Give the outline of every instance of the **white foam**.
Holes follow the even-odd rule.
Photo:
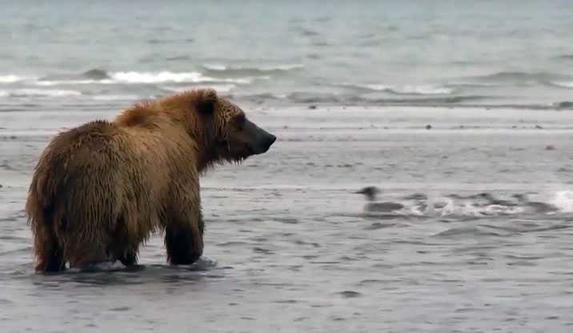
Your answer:
[[[78,96],[82,95],[81,92],[72,90],[65,90],[43,89],[14,89],[10,90],[4,90],[0,91],[0,97],[59,97],[74,96]]]
[[[398,94],[408,94],[429,95],[447,95],[453,93],[453,89],[445,87],[440,86],[426,85],[407,85],[405,86],[389,88],[389,91]]]
[[[365,85],[359,85],[357,86],[361,87],[376,91],[388,91],[392,89],[393,88],[387,85],[377,84],[367,84]]]
[[[244,66],[229,66],[222,64],[206,64],[202,66],[208,70],[215,71],[225,71],[229,70],[240,71],[250,71],[248,70],[264,72],[281,71],[287,71],[291,70],[304,68],[304,65],[300,64],[290,64],[272,65],[252,66],[254,67]]]
[[[137,72],[131,71],[129,72],[120,72],[112,73],[111,77],[114,81],[124,83],[142,83],[146,84],[157,83],[166,83],[170,82],[175,83],[198,83],[217,82],[230,83],[247,84],[252,82],[253,78],[241,78],[233,79],[227,78],[219,79],[206,76],[198,72],[177,72],[179,73],[165,71],[159,72]]]
[[[552,82],[550,83],[558,87],[567,88],[573,88],[573,81],[558,81],[554,82]]]
[[[17,75],[9,74],[7,75],[0,75],[0,83],[12,83],[19,82],[31,79],[33,78],[20,76]]]
[[[454,89],[442,86],[432,85],[410,85],[396,86],[380,84],[359,84],[355,85],[351,84],[346,85],[358,87],[375,91],[383,91],[395,94],[404,95],[448,95],[453,93]]]
[[[221,64],[207,64],[203,65],[203,67],[209,70],[216,71],[224,71],[228,69],[229,68],[225,65]]]
[[[231,91],[235,88],[236,88],[236,85],[232,84],[221,84],[219,85],[194,85],[191,87],[181,87],[171,86],[161,87],[164,89],[168,91],[175,92],[182,92],[187,91],[191,89],[206,88],[210,88],[214,89],[218,92],[223,93],[227,93]]]
[[[573,191],[571,190],[562,190],[564,191],[560,191],[556,192],[553,198],[550,202],[550,203],[556,207],[562,212],[573,212]]]
[[[116,81],[128,83],[153,83],[176,82],[180,83],[183,82],[203,82],[209,79],[198,72],[190,72],[174,73],[166,71],[152,73],[154,72],[137,72],[131,71],[129,72],[117,72],[112,74],[111,77]]]
[[[35,82],[35,85],[40,86],[46,86],[67,85],[74,85],[97,84],[111,84],[116,83],[112,80],[108,79],[98,80],[90,79],[87,79],[83,80],[53,80],[39,81]]]
[[[94,100],[104,101],[129,100],[135,100],[140,99],[140,96],[134,95],[96,95],[91,98]]]

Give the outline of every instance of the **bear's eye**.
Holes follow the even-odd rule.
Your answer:
[[[241,130],[242,130],[246,121],[246,118],[244,114],[240,114],[235,118],[235,122],[240,131]]]

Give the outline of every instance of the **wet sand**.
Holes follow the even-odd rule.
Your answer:
[[[570,268],[573,207],[573,119],[567,111],[468,108],[326,107],[253,108],[248,113],[254,121],[280,137],[269,152],[241,164],[217,168],[201,180],[206,231],[205,260],[190,267],[171,267],[165,264],[165,252],[160,236],[153,237],[140,254],[141,270],[128,272],[43,275],[33,274],[31,235],[22,209],[34,164],[49,138],[63,127],[70,127],[94,118],[112,118],[118,108],[99,107],[61,111],[0,112],[0,321],[1,332],[124,331],[289,332],[568,332],[573,324],[573,276]],[[365,200],[354,192],[367,184],[383,188],[383,200],[406,203],[408,195],[423,194],[437,202],[450,197],[453,210],[370,214],[363,211]],[[476,195],[483,192],[502,198],[525,193],[531,201],[556,206],[556,212],[537,211],[523,201],[515,211],[480,210],[486,203]]]

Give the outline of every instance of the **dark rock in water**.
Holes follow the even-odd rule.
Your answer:
[[[82,76],[86,77],[87,78],[98,80],[101,80],[110,78],[108,74],[105,70],[97,69],[92,69],[83,73]]]
[[[548,151],[556,150],[556,147],[553,145],[546,145],[545,148],[545,150],[550,150]]]
[[[432,129],[432,125],[429,124],[425,126],[425,129],[429,130]]]
[[[318,107],[315,105],[311,105],[307,108],[311,109],[315,109]]]
[[[543,129],[543,127],[539,125],[535,125],[535,128],[538,129]]]

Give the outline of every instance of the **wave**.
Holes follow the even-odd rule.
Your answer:
[[[183,72],[175,73],[166,71],[158,72],[139,72],[132,71],[128,72],[119,72],[113,73],[109,76],[116,82],[131,83],[158,83],[173,82],[177,83],[192,82],[204,82],[209,80],[211,78],[204,77],[200,72]]]
[[[548,83],[550,84],[550,85],[558,87],[563,88],[573,89],[573,81],[553,81]]]
[[[242,93],[234,94],[236,93],[229,95],[230,98],[234,98],[239,99],[250,101],[257,103],[260,103],[269,100],[274,101],[287,99],[288,95],[282,94],[269,93],[247,94],[240,94]]]
[[[113,72],[109,73],[98,69],[93,69],[76,76],[59,76],[45,77],[35,82],[35,85],[42,86],[73,85],[106,84],[150,84],[173,83],[221,83],[244,84],[250,84],[255,80],[255,77],[221,78],[217,78],[206,76],[199,72],[171,72],[167,71],[153,72],[139,72],[135,71],[119,72]],[[258,77],[256,79],[260,79],[262,78]]]
[[[550,203],[559,209],[560,211],[565,212],[573,212],[573,191],[565,190],[563,191],[557,191],[554,196],[550,201]]]
[[[510,71],[502,71],[499,72],[482,76],[471,77],[470,79],[481,81],[503,83],[514,83],[518,84],[531,83],[546,83],[556,81],[565,81],[572,78],[572,77],[568,75],[552,73],[548,72],[532,72]]]
[[[474,95],[450,96],[435,96],[413,95],[401,98],[375,98],[353,94],[323,93],[304,92],[280,93],[266,93],[252,94],[240,93],[233,93],[230,97],[257,103],[283,101],[287,103],[304,104],[357,105],[370,106],[368,105],[381,106],[407,106],[424,107],[447,106],[454,104],[460,107],[464,107],[469,106],[474,107],[478,105],[477,101],[486,100],[496,98],[491,96]],[[547,106],[541,108],[556,108],[556,106]],[[520,104],[518,107],[524,107]]]
[[[414,85],[394,86],[378,84],[346,84],[342,86],[346,87],[362,89],[374,91],[386,92],[397,95],[448,95],[453,94],[455,90],[449,87],[436,85]]]
[[[555,59],[562,60],[570,61],[573,60],[573,54],[564,54],[562,55],[556,56]]]
[[[267,74],[275,72],[285,72],[304,68],[304,65],[300,64],[293,64],[273,65],[252,67],[250,66],[240,66],[217,64],[205,64],[202,66],[207,72],[222,73],[238,75],[240,74],[247,75],[254,75]]]
[[[492,98],[488,96],[474,95],[452,96],[434,96],[422,95],[400,98],[373,98],[350,94],[309,93],[305,92],[294,92],[286,96],[291,102],[300,103],[323,103],[332,104],[339,103],[346,104],[369,105],[400,105],[423,106],[430,106],[447,105]]]
[[[112,84],[117,82],[109,79],[101,80],[84,79],[78,80],[71,79],[67,80],[53,80],[44,79],[34,82],[35,85],[40,86],[49,86],[72,85],[78,85],[101,84]]]
[[[141,98],[140,96],[136,95],[95,95],[91,97],[93,100],[100,101],[126,101],[137,100]]]
[[[21,76],[10,74],[7,75],[0,75],[0,84],[5,83],[3,84],[10,83],[14,83],[29,80],[33,79],[34,78]]]
[[[500,83],[488,82],[475,82],[459,81],[455,81],[453,82],[449,82],[446,87],[457,88],[491,88],[500,87],[501,85]]]
[[[79,96],[83,94],[79,91],[71,90],[66,90],[44,89],[12,89],[10,90],[0,90],[0,97],[60,97]]]
[[[155,72],[138,72],[133,71],[129,72],[119,72],[111,73],[110,76],[112,80],[118,83],[128,83],[132,84],[137,83],[145,84],[162,83],[225,83],[248,84],[253,82],[254,78],[247,77],[241,78],[216,78],[205,76],[199,72],[171,72],[167,71]]]
[[[206,86],[200,85],[194,85],[193,88],[211,88],[216,90],[217,92],[222,93],[227,93],[233,90],[237,86],[234,84],[212,84],[208,85],[204,85]],[[169,92],[183,92],[189,90],[189,87],[183,87],[185,86],[180,87],[174,86],[166,86],[161,88]]]

